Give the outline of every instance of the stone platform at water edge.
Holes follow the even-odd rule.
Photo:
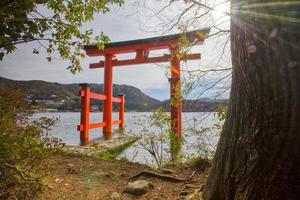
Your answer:
[[[96,156],[98,156],[102,155],[106,153],[113,153],[117,154],[121,152],[139,139],[141,138],[137,136],[119,136],[109,140],[99,139],[94,140],[90,142],[90,144],[83,146],[72,146],[68,145],[63,147],[63,152],[74,155]]]

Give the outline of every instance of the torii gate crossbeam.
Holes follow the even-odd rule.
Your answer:
[[[178,140],[181,141],[182,128],[181,123],[181,114],[182,110],[181,99],[180,74],[180,55],[178,55],[178,41],[182,35],[180,34],[175,34],[166,36],[120,42],[115,42],[106,44],[104,49],[100,49],[95,45],[85,45],[84,49],[87,55],[92,57],[99,56],[104,56],[106,60],[90,64],[90,69],[99,68],[104,68],[104,94],[106,98],[104,102],[103,119],[104,124],[103,129],[103,136],[108,139],[112,137],[112,127],[113,123],[112,118],[112,107],[113,99],[112,95],[113,81],[113,67],[141,64],[155,63],[166,62],[170,62],[171,78],[169,79],[170,85],[170,101],[176,100],[176,105],[170,105],[171,115],[171,126],[174,133],[176,133]],[[205,38],[211,29],[203,29],[185,33],[185,37],[194,45],[203,44]],[[149,57],[149,51],[154,50],[160,50],[163,49],[170,49],[170,54],[157,57]],[[133,52],[137,53],[134,59],[117,60],[113,58],[118,54],[131,53]],[[185,58],[185,60],[195,60],[201,58],[200,54],[188,54]]]

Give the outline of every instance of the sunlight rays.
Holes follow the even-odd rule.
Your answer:
[[[244,8],[253,8],[270,7],[274,7],[285,6],[289,6],[300,5],[300,1],[283,1],[285,2],[279,1],[281,2],[272,2],[260,3],[256,3],[248,5],[241,6]]]
[[[236,4],[232,5],[231,11],[231,15],[233,16],[239,14],[257,17],[258,18],[270,19],[277,20],[284,22],[293,23],[300,23],[300,21],[299,16],[297,19],[297,12],[290,12],[284,11],[284,8],[293,6],[300,5],[300,1],[286,1],[284,2],[274,2],[260,3],[246,4],[242,5],[240,4]],[[275,9],[279,9],[280,13],[285,13],[285,15],[279,15],[268,13],[266,12],[269,11],[276,12]],[[261,8],[258,13],[257,10],[258,8]],[[257,11],[252,11],[255,9]]]
[[[267,33],[265,29],[260,29],[263,27],[257,27],[253,24],[249,24],[247,21],[251,18],[257,18],[255,19],[265,20],[272,24],[273,29],[269,30],[269,37],[273,38],[277,37],[279,30],[275,27],[280,24],[283,25],[293,24],[297,27],[300,23],[299,14],[295,12],[296,5],[300,6],[300,1],[286,1],[284,2],[275,2],[261,3],[245,4],[237,3],[232,5],[231,12],[231,22],[241,29],[245,31],[248,35],[253,35],[253,43],[257,40],[264,44],[268,48],[272,49],[272,45],[268,41],[264,41],[258,33],[265,35]],[[297,44],[286,44],[292,47]],[[235,17],[240,15],[244,16],[243,18]],[[287,31],[291,33],[294,31],[291,29]],[[299,34],[298,32],[294,34]],[[252,34],[255,32],[255,35]]]

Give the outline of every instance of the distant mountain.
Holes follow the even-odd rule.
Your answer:
[[[182,102],[182,110],[185,112],[209,112],[216,111],[218,106],[227,107],[228,105],[228,99],[218,99],[202,98],[204,99],[191,100],[183,99]],[[160,107],[162,107],[164,111],[169,111],[169,100],[166,100],[161,103]]]
[[[8,89],[17,89],[23,92],[26,97],[30,102],[35,103],[42,103],[47,105],[47,107],[54,108],[61,110],[80,110],[80,97],[78,96],[80,88],[79,84],[64,84],[42,81],[17,81],[4,78],[0,77],[0,87]],[[126,85],[121,85],[113,84],[113,96],[117,96],[120,94],[125,94],[125,102],[126,110],[143,111],[147,111],[160,105],[161,103],[160,101],[145,94],[139,89],[132,86]],[[93,92],[102,94],[103,88],[103,84],[89,84],[89,86]],[[90,105],[98,106],[102,104],[101,101],[93,100]]]
[[[55,109],[63,111],[80,111],[80,98],[78,95],[80,88],[79,84],[64,84],[42,81],[32,80],[34,81],[16,81],[0,77],[0,87],[8,89],[16,89],[22,91],[29,102],[33,105],[41,105],[45,108]],[[139,89],[135,87],[127,85],[121,85],[113,84],[113,96],[117,96],[120,94],[125,94],[125,103],[126,111],[151,111],[159,107],[163,107],[164,110],[169,111],[169,100],[160,101],[145,94]],[[205,99],[189,100],[183,100],[182,105],[184,112],[198,112],[215,111],[217,107],[221,105],[226,107],[228,103],[228,99],[215,99],[203,98]],[[103,94],[103,84],[89,84],[89,86],[93,92]],[[91,103],[91,108],[93,111],[102,110],[102,101],[92,100]],[[114,105],[114,110],[118,110],[118,105]]]

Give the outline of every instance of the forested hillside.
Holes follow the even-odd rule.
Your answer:
[[[79,84],[64,84],[42,81],[37,80],[27,81],[16,81],[0,77],[0,87],[19,90],[23,93],[28,101],[33,105],[43,105],[43,108],[48,108],[57,109],[61,111],[80,111],[80,98],[78,95],[80,88]],[[160,101],[145,94],[139,89],[135,87],[127,85],[120,85],[114,84],[113,89],[113,96],[117,96],[124,93],[126,101],[125,105],[126,107],[126,111],[151,111],[159,107],[163,107],[167,112],[169,109],[169,100]],[[214,111],[218,105],[227,106],[227,99],[219,99],[215,100],[207,98],[203,99],[193,100],[183,100],[183,111],[189,112]],[[103,93],[103,84],[89,84],[89,86],[94,93]],[[92,111],[102,110],[102,101],[91,100]],[[118,110],[118,105],[114,104],[114,110]]]

